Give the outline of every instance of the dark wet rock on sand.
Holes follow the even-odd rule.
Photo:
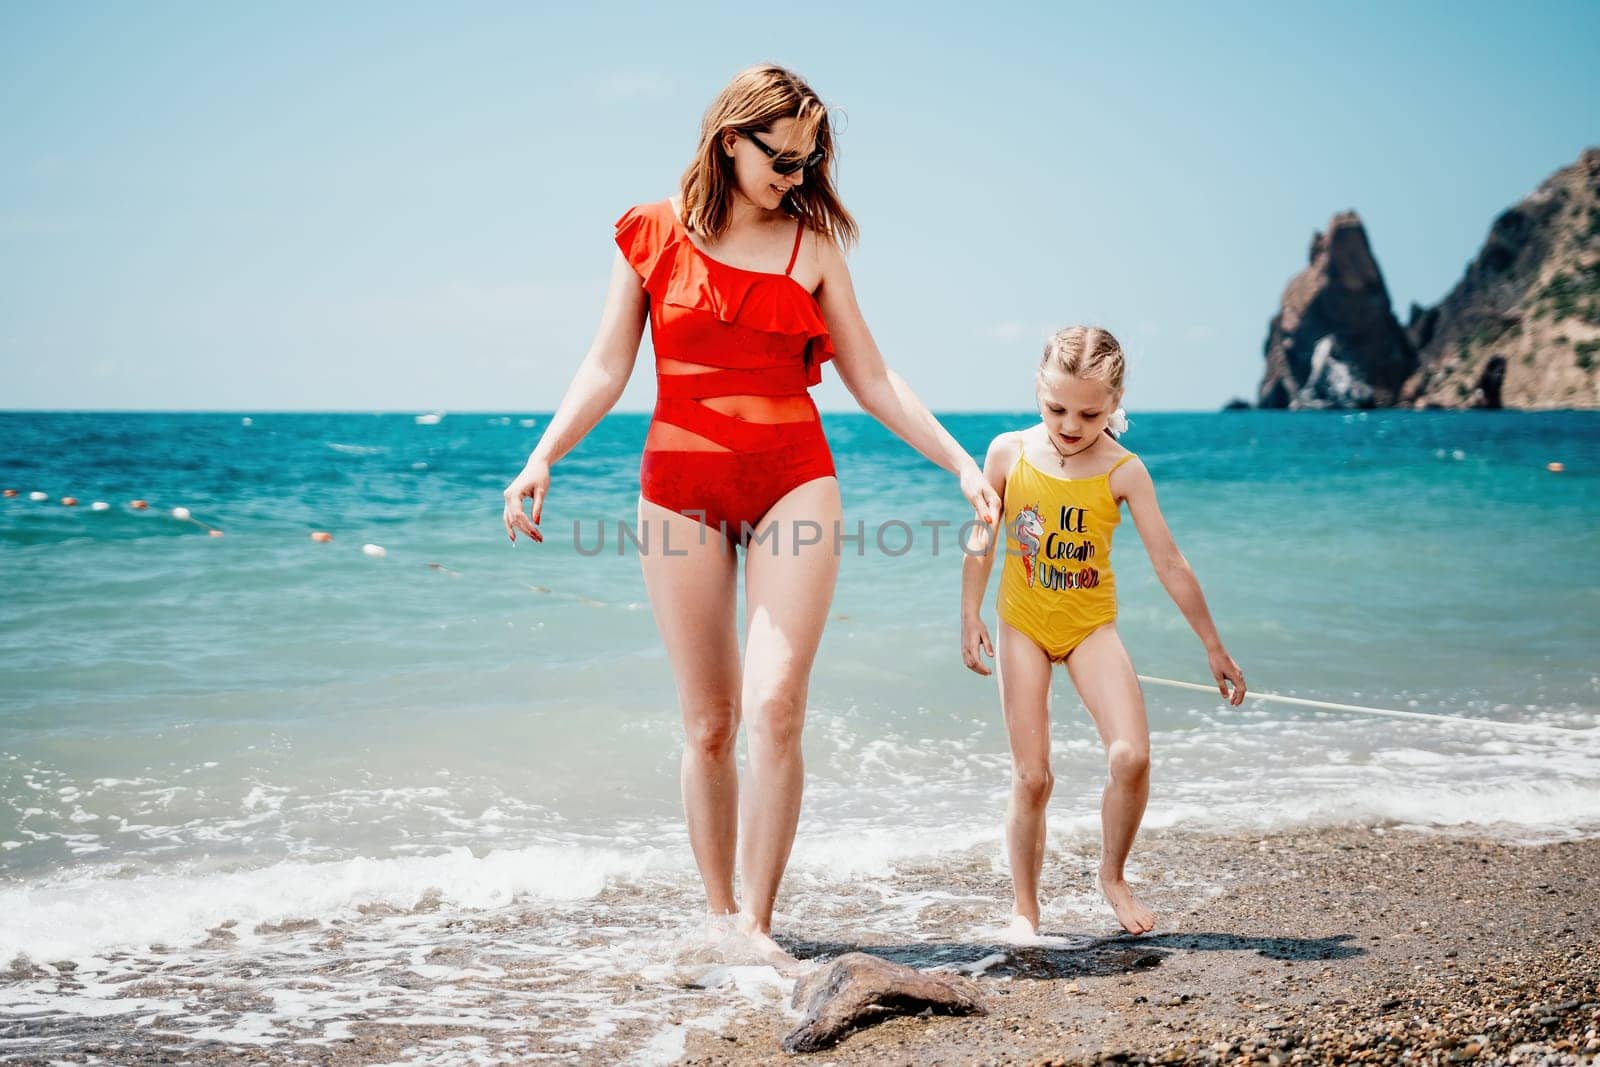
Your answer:
[[[895,1014],[982,1015],[988,1013],[976,984],[954,975],[925,972],[858,951],[843,956],[798,982],[791,1006],[806,1013],[802,1022],[784,1038],[783,1047],[787,1052],[813,1052],[833,1046],[851,1031]]]

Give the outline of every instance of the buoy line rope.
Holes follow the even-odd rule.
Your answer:
[[[219,538],[224,535],[222,530],[193,516],[189,508],[182,506],[174,506],[168,512],[172,518],[192,524],[204,530],[213,538]],[[132,510],[142,512],[151,510],[148,500],[140,498],[129,501],[127,506]],[[109,511],[113,505],[103,500],[95,500],[89,505],[89,510],[96,513]],[[50,499],[48,494],[37,490],[29,493],[27,499],[33,503],[47,503]],[[75,508],[80,504],[79,498],[69,495],[60,498],[59,503],[62,507]],[[20,497],[20,491],[14,488],[5,488],[2,495],[7,499],[15,499]]]
[[[1508,722],[1497,720],[1479,719],[1442,713],[1426,713],[1332,702],[1274,694],[1247,691],[1245,700],[1262,700],[1311,707],[1324,710],[1343,711],[1422,720],[1432,723],[1443,721],[1473,726],[1552,733],[1573,736],[1591,735],[1593,730],[1557,727],[1545,724]],[[1215,685],[1206,685],[1139,674],[1138,679],[1146,683],[1209,693],[1223,700]]]

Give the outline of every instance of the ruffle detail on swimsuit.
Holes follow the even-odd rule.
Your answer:
[[[762,332],[797,337],[796,354],[803,354],[809,346],[811,357],[807,375],[808,386],[821,383],[821,365],[836,355],[829,332],[815,299],[798,281],[787,275],[746,270],[712,259],[693,244],[668,201],[632,207],[617,220],[615,241],[653,299],[663,304],[708,312],[723,322]]]

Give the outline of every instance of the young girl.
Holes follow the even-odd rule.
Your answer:
[[[996,437],[989,447],[984,471],[1003,500],[1005,555],[998,598],[999,678],[1004,716],[1013,758],[1013,782],[1006,827],[1018,933],[1037,934],[1039,922],[1038,886],[1045,842],[1045,810],[1054,783],[1050,766],[1049,702],[1052,663],[1063,662],[1100,735],[1108,756],[1109,778],[1102,801],[1103,844],[1097,882],[1123,928],[1134,935],[1152,930],[1156,916],[1133,896],[1123,869],[1148,799],[1149,738],[1143,699],[1133,667],[1117,631],[1111,539],[1125,501],[1160,580],[1206,648],[1210,670],[1223,697],[1237,707],[1247,692],[1241,670],[1223,647],[1195,576],[1177,547],[1160,512],[1149,471],[1114,438],[1126,425],[1119,407],[1123,390],[1124,354],[1116,339],[1102,328],[1075,326],[1060,331],[1047,342],[1036,380],[1041,423]],[[961,613],[965,666],[984,676],[991,673],[979,654],[997,657],[980,610],[998,542],[997,525],[988,529],[988,552],[969,551],[964,562]]]

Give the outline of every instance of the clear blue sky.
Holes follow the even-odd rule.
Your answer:
[[[1255,390],[1267,323],[1314,230],[1342,208],[1362,213],[1402,320],[1409,301],[1435,302],[1457,279],[1497,214],[1600,138],[1600,4],[1154,4],[1112,14],[1110,5],[1040,5],[984,12],[972,4],[646,6],[579,10],[573,5],[72,3],[14,0],[0,7],[0,408],[541,411],[555,406],[595,327],[611,255],[611,222],[629,205],[671,194],[711,97],[739,67],[767,59],[793,66],[848,117],[840,142],[842,193],[864,230],[852,264],[865,314],[887,358],[937,410],[1028,408],[1038,343],[1052,326],[1092,320],[1119,332],[1131,354],[1129,410],[1206,409]],[[620,409],[648,410],[653,391],[647,342]],[[851,399],[831,372],[816,396],[825,409],[850,410]]]

